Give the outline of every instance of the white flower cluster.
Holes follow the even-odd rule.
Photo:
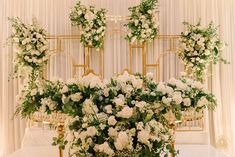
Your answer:
[[[215,64],[221,60],[227,63],[227,61],[221,58],[221,52],[224,48],[224,44],[219,38],[219,36],[217,32],[217,28],[212,24],[214,23],[210,23],[208,27],[204,28],[201,26],[200,21],[197,25],[193,25],[185,22],[184,24],[188,27],[186,31],[181,33],[180,44],[178,52],[179,52],[179,56],[181,57],[184,62],[187,74],[191,77],[193,77],[200,81],[204,81],[207,70],[208,65],[212,62]]]
[[[131,15],[128,24],[126,25],[128,28],[128,33],[126,37],[126,38],[129,42],[133,43],[137,41],[141,43],[146,41],[153,40],[156,36],[158,32],[157,13],[157,5],[158,1],[156,0],[143,0],[140,5],[129,8]]]
[[[70,15],[70,21],[71,19],[73,25],[80,26],[81,26],[82,29],[81,34],[81,43],[85,46],[93,47],[98,49],[103,47],[103,43],[106,27],[106,15],[105,17],[106,10],[104,9],[98,9],[93,6],[86,7],[81,5],[79,1],[75,6]]]
[[[168,123],[164,116],[166,112],[171,111],[175,114],[177,119],[180,119],[181,112],[191,108],[199,110],[210,104],[215,102],[213,95],[207,93],[203,88],[202,84],[187,78],[177,79],[172,79],[167,83],[157,83],[153,81],[151,75],[147,77],[139,75],[132,75],[126,72],[103,82],[98,76],[91,73],[79,79],[70,79],[65,83],[61,80],[46,81],[43,87],[34,90],[28,90],[29,94],[24,98],[22,114],[26,115],[40,110],[49,114],[56,112],[61,112],[69,115],[74,118],[69,124],[70,156],[119,156],[125,152],[134,153],[138,156],[142,156],[146,153],[157,155],[169,153],[170,149],[174,151],[170,144],[172,140],[172,130],[168,127]]]
[[[47,63],[48,57],[48,42],[46,39],[46,31],[39,26],[36,20],[37,19],[33,19],[33,23],[31,25],[27,25],[22,22],[19,18],[13,18],[9,20],[12,22],[12,33],[10,37],[9,36],[9,41],[14,44],[16,51],[16,57],[14,62],[15,66],[15,73],[21,76],[35,75],[37,74],[32,74],[33,72],[42,70],[43,66]]]
[[[62,88],[63,93],[62,97],[66,97],[67,101],[64,105],[64,108],[71,107],[70,113],[74,113],[74,122],[69,125],[76,129],[69,130],[73,132],[72,142],[71,146],[70,155],[81,155],[92,156],[100,154],[102,156],[115,156],[119,152],[127,151],[131,152],[137,150],[138,153],[143,151],[143,148],[148,147],[149,151],[154,153],[154,150],[158,150],[158,154],[163,149],[167,150],[166,146],[168,145],[172,138],[172,132],[156,119],[154,110],[156,106],[154,106],[144,101],[136,100],[135,96],[145,88],[144,81],[141,77],[128,74],[126,71],[123,74],[102,82],[97,76],[90,74],[78,80],[70,81]],[[153,147],[158,143],[163,143],[160,149]],[[79,98],[79,100],[71,98],[76,94]],[[144,137],[146,133],[149,137]],[[74,144],[79,142],[79,145]]]

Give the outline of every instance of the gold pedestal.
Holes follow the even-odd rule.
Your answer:
[[[64,130],[64,123],[58,123],[57,126],[58,137],[60,138],[64,138],[65,131]],[[63,157],[63,151],[60,147],[59,150],[59,157]]]
[[[83,73],[85,73],[91,69],[92,69],[91,66],[91,55],[93,47],[85,47],[85,57],[84,70],[85,72]],[[103,49],[99,49],[99,74],[103,79],[104,75],[104,51]]]
[[[146,49],[146,42],[142,42],[144,43],[132,44],[129,45],[130,49],[130,72],[133,72],[133,57],[134,49],[141,49],[142,55],[142,74],[145,75],[146,75],[147,72],[146,63],[147,62],[146,59],[147,54]]]

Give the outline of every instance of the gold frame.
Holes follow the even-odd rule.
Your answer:
[[[95,49],[92,47],[86,46],[84,47],[85,51],[84,69],[85,67],[84,72],[85,73],[90,70],[92,69],[90,64],[92,49]],[[100,78],[104,78],[104,48],[100,48],[98,51],[99,51],[99,75],[102,77]],[[94,50],[96,51],[98,50]]]
[[[139,43],[135,44],[131,44],[130,42],[129,46],[130,52],[129,51],[130,55],[130,72],[133,73],[133,57],[134,49],[140,48],[142,52],[141,51],[142,55],[142,74],[145,75],[146,75],[147,71],[147,67],[146,69],[147,65],[146,60],[147,54],[146,49],[147,45],[146,42],[144,42],[140,44]]]

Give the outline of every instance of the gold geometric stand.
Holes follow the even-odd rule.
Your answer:
[[[86,46],[85,49],[85,56],[84,69],[85,73],[84,71],[85,74],[87,70],[88,72],[91,68],[92,70],[91,65],[91,57],[92,49],[95,49],[92,47]],[[103,48],[102,48],[98,50],[99,52],[99,74],[101,77],[102,79],[104,76],[104,52]]]

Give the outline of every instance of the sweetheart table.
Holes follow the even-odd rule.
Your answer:
[[[229,157],[231,156],[226,155],[209,145],[176,145],[176,147],[180,152],[179,157]],[[25,147],[23,148],[18,150],[9,156],[8,157],[49,157],[57,157],[59,156],[57,148],[52,146],[32,146],[30,147]],[[64,156],[66,157],[66,155]]]
[[[22,142],[22,148],[16,151],[9,156],[7,157],[59,157],[59,152],[57,147],[51,146],[52,141],[51,139],[56,136],[56,132],[51,130],[38,128],[39,127],[34,127],[36,128],[27,128],[25,131],[25,135]],[[227,155],[226,155],[213,147],[209,145],[205,144],[176,144],[176,148],[180,153],[178,157],[231,157]],[[182,139],[182,136],[178,136],[178,139]],[[68,153],[64,152],[64,157],[68,157],[65,155]]]

